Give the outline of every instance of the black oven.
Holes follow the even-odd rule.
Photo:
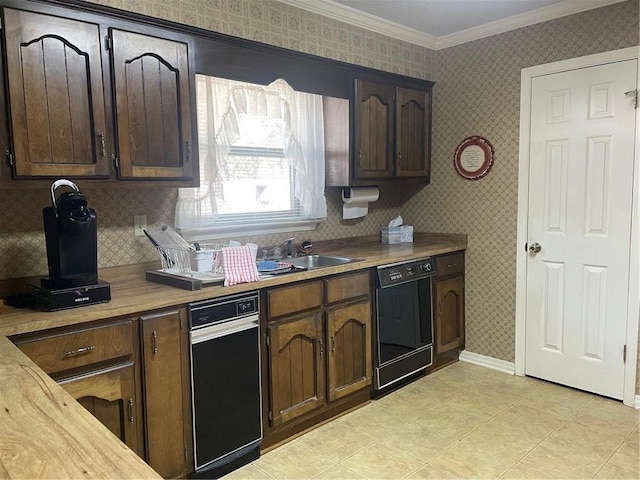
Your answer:
[[[376,334],[374,354],[374,390],[383,390],[412,375],[422,371],[432,364],[433,325],[432,292],[431,284],[435,269],[433,258],[428,258],[377,267],[376,303]]]

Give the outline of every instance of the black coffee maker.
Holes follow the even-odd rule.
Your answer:
[[[88,208],[86,199],[73,182],[65,179],[61,179],[54,182],[51,186],[51,193],[52,205],[43,209],[43,214],[49,277],[42,280],[42,287],[50,291],[93,285],[98,283],[97,266],[97,219],[95,210]],[[56,189],[63,186],[72,189],[63,193],[56,198],[55,193]]]

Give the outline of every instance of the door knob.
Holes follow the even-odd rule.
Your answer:
[[[533,253],[537,253],[541,251],[542,247],[539,243],[534,243],[529,246],[529,252]]]

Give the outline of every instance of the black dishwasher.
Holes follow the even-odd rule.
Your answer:
[[[259,311],[258,292],[246,293],[189,304],[192,403],[193,411],[195,478],[217,478],[259,457],[259,450],[262,436],[259,344]]]

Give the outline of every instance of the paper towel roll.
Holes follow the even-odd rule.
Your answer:
[[[342,199],[344,203],[343,208],[343,219],[351,219],[365,216],[368,212],[368,203],[376,201],[379,197],[379,191],[377,187],[357,187],[355,188],[343,188],[342,193]]]

